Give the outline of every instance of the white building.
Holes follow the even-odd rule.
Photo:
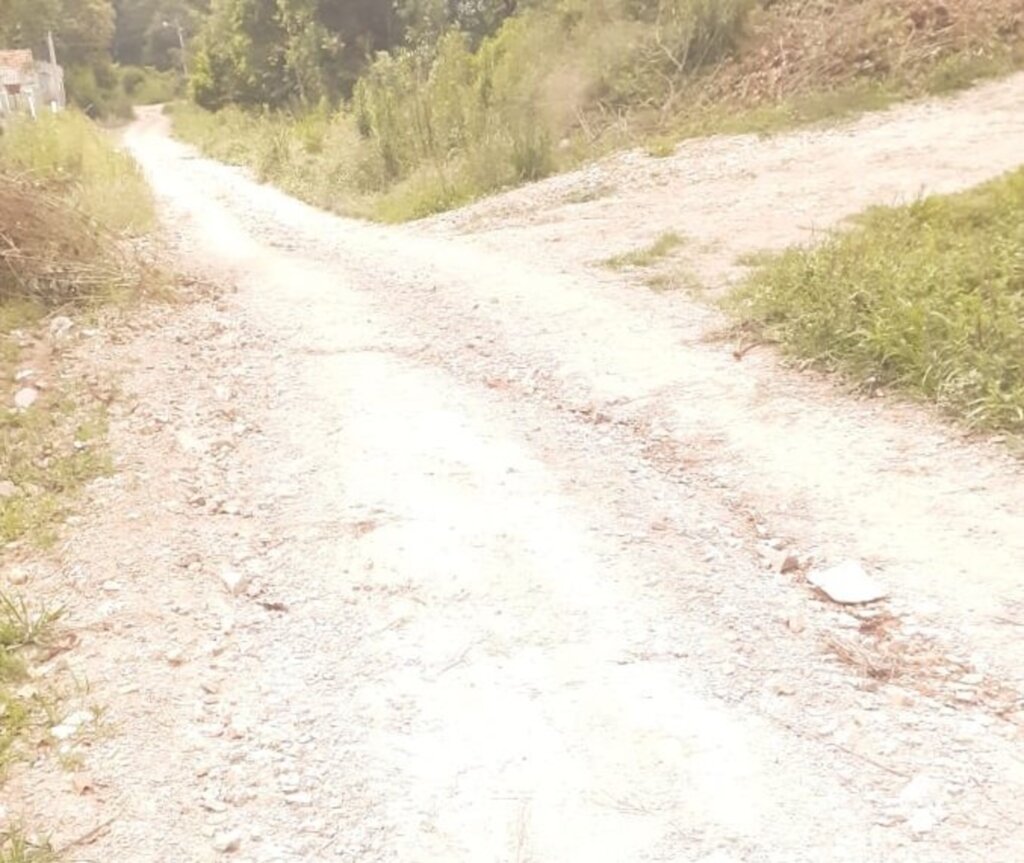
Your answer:
[[[61,110],[65,105],[65,93],[62,67],[42,61],[35,61],[31,50],[0,50],[0,117],[16,113],[26,113],[35,117],[40,110]]]

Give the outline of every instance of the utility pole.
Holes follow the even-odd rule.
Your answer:
[[[189,77],[186,43],[182,27],[179,18],[176,18],[173,25],[176,30],[178,38],[180,50],[180,60],[183,74],[186,79]],[[168,21],[163,21],[164,28],[172,26]]]
[[[63,107],[66,101],[66,96],[64,86],[63,73],[58,65],[52,30],[47,30],[47,41],[50,63],[52,67],[52,73],[54,80],[57,84],[59,100],[60,106]],[[51,108],[55,107],[52,99],[51,101]]]

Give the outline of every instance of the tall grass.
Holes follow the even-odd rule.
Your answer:
[[[959,416],[971,427],[1024,432],[1024,173],[1024,168],[963,194],[924,199],[906,207],[873,209],[853,229],[830,235],[817,247],[788,251],[756,271],[731,302],[742,319],[755,323],[792,353],[826,369],[840,371],[865,387],[893,387],[923,396]]]
[[[563,0],[530,8],[506,20],[498,32],[473,50],[463,34],[449,32],[436,46],[380,55],[358,82],[351,105],[333,115],[319,110],[299,117],[242,114],[231,108],[212,116],[190,107],[175,110],[175,130],[214,156],[253,167],[260,176],[321,205],[389,220],[414,218],[446,209],[497,189],[541,177],[578,162],[601,145],[584,116],[598,103],[609,116],[634,101],[662,101],[669,81],[719,59],[731,49],[754,0],[605,0],[598,2]]]
[[[154,214],[152,197],[138,166],[129,156],[115,149],[107,135],[84,116],[73,110],[41,117],[37,121],[25,120],[10,124],[0,138],[0,171],[7,175],[19,175],[60,196],[65,203],[111,231],[130,234],[144,231],[152,225]]]

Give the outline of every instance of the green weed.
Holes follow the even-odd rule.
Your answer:
[[[695,271],[688,267],[678,267],[666,272],[653,274],[644,279],[644,284],[655,293],[664,293],[681,290],[694,297],[702,296],[706,287]]]
[[[31,610],[24,599],[0,591],[0,650],[9,651],[28,646],[36,646],[42,643],[46,636],[51,632],[53,624],[62,616],[64,610],[42,608],[37,611]]]
[[[844,373],[865,388],[892,387],[927,398],[960,418],[971,427],[1024,433],[1024,170],[1020,170],[962,194],[927,198],[904,207],[871,209],[850,229],[827,236],[818,246],[787,251],[755,272],[727,303],[742,320],[754,323],[791,353],[824,368]]]
[[[22,829],[11,827],[0,833],[0,863],[53,863],[57,858],[49,843],[41,844],[29,840]]]
[[[674,232],[666,232],[661,235],[650,245],[638,250],[612,257],[604,261],[603,265],[614,270],[622,270],[628,268],[639,268],[648,267],[668,256],[678,248],[686,243],[686,239]]]
[[[18,687],[26,678],[26,664],[22,652],[25,648],[43,645],[52,632],[52,628],[62,613],[62,609],[30,608],[24,599],[0,590],[0,769],[10,760],[15,742],[40,715],[40,702],[32,693],[27,694]]]

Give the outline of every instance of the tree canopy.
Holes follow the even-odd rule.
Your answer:
[[[118,63],[167,69],[180,67],[181,61],[178,27],[186,40],[190,40],[200,29],[204,16],[209,10],[209,0],[112,0],[116,13],[116,27],[113,45],[113,56]]]
[[[46,56],[46,31],[53,31],[60,62],[70,66],[88,65],[108,58],[115,25],[115,15],[111,0],[0,0],[0,43],[3,47],[30,48],[41,58]]]
[[[212,0],[209,15],[196,43],[193,74],[193,92],[200,103],[213,108],[228,103],[277,106],[296,99],[310,104],[350,95],[361,72],[376,53],[402,46],[436,41],[444,31],[454,27],[477,39],[491,32],[516,9],[516,0],[301,0]]]

